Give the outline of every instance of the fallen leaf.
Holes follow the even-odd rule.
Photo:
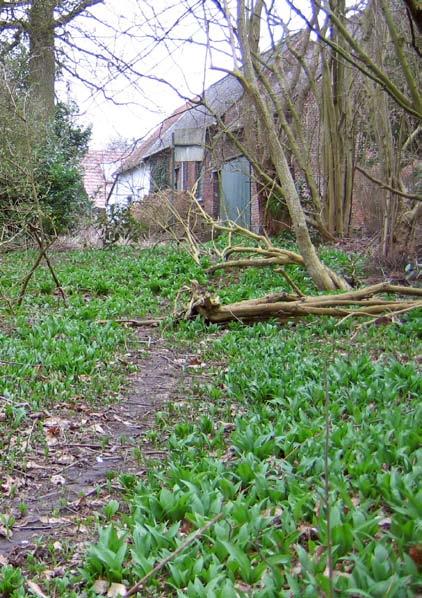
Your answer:
[[[51,524],[49,525],[60,524],[65,522],[69,522],[70,517],[66,518],[66,517],[59,518],[55,517],[43,516],[39,516],[39,521],[44,524]]]
[[[0,554],[0,566],[7,566],[8,564],[8,560],[5,556]]]
[[[69,420],[53,416],[55,417],[50,417],[44,420],[43,424],[45,428],[54,428],[59,430],[63,430],[68,428],[70,423]]]
[[[73,455],[64,453],[55,458],[55,462],[61,465],[67,465],[72,463],[76,460],[75,459]]]
[[[9,540],[12,538],[13,534],[12,530],[9,528],[4,527],[6,526],[0,525],[0,537],[3,537]]]
[[[107,597],[111,598],[115,598],[119,596],[125,596],[127,591],[126,587],[122,584],[118,583],[112,583],[107,593]]]
[[[54,485],[58,486],[59,485],[65,485],[66,483],[66,482],[65,478],[61,475],[57,474],[58,475],[54,475],[51,477],[51,481]]]
[[[422,544],[412,546],[409,550],[409,554],[412,559],[418,567],[418,568],[422,568]]]
[[[34,594],[40,598],[48,598],[42,591],[38,584],[32,581],[28,581],[27,584],[29,591]]]
[[[41,465],[33,461],[27,461],[26,465],[27,467],[27,469],[50,469],[50,467],[45,465]]]
[[[109,582],[105,580],[101,579],[97,579],[93,585],[93,589],[97,594],[104,595],[106,594],[109,586]]]
[[[0,486],[0,488],[5,495],[8,496],[15,485],[15,481],[13,477],[9,475],[6,475]]]
[[[90,427],[89,429],[99,434],[105,434],[104,428],[99,424],[95,424],[91,426]]]

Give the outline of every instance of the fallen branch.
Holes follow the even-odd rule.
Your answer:
[[[335,295],[305,296],[300,297],[286,293],[274,294],[255,299],[243,301],[222,306],[218,297],[208,294],[199,295],[197,289],[189,304],[189,310],[185,313],[188,319],[199,315],[211,323],[225,323],[233,320],[244,321],[258,321],[273,318],[277,318],[282,320],[310,315],[326,315],[344,318],[353,316],[362,317],[384,316],[388,317],[422,307],[422,300],[418,299],[406,300],[375,298],[375,296],[384,293],[417,297],[422,297],[422,289],[381,283],[369,287]]]
[[[164,320],[164,318],[159,318],[155,319],[146,319],[142,320],[132,319],[113,319],[97,320],[96,322],[100,324],[114,323],[126,325],[134,327],[138,327],[157,326],[161,324]]]
[[[211,228],[213,238],[216,232],[228,232],[229,245],[221,252],[215,247],[216,252],[222,260],[226,260],[232,253],[240,253],[259,254],[267,258],[277,258],[280,265],[295,264],[305,267],[305,259],[299,254],[289,250],[275,246],[271,241],[267,235],[261,235],[241,226],[237,223],[232,221],[228,221],[224,223],[217,221],[205,211],[203,207],[198,203],[195,197],[190,195],[198,213],[206,224]],[[344,278],[328,267],[322,264],[321,267],[333,285],[329,287],[344,290],[351,288]],[[232,234],[238,234],[253,241],[259,245],[252,247],[232,246]]]
[[[226,270],[227,269],[237,268],[252,267],[265,267],[273,265],[284,265],[292,262],[282,258],[276,257],[270,257],[272,258],[254,259],[252,258],[248,259],[232,260],[216,264],[206,269],[206,273],[211,274],[220,269]]]

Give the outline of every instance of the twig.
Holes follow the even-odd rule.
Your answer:
[[[54,243],[56,239],[53,239],[50,243],[45,246],[44,245],[43,235],[41,236],[35,226],[31,225],[30,226],[37,243],[39,247],[40,252],[44,258],[45,261],[53,279],[66,307],[67,305],[67,301],[66,296],[58,278],[47,254],[48,248]]]
[[[356,165],[355,168],[360,172],[367,178],[379,186],[395,194],[405,198],[418,201],[422,201],[422,195],[408,193],[401,191],[378,179],[373,176],[360,166]]]
[[[212,519],[205,525],[189,537],[174,551],[172,553],[162,560],[138,582],[127,591],[125,595],[127,597],[132,596],[138,592],[148,580],[180,554],[196,540],[209,530],[218,521],[224,516],[224,513],[220,513]]]
[[[421,306],[410,304],[410,306],[406,307],[406,308],[381,315],[360,325],[359,325],[358,329],[366,325],[372,324],[373,323],[380,319],[380,317],[389,318],[391,319],[399,314],[407,313],[408,312],[419,307],[422,307],[422,304]]]
[[[33,364],[21,362],[11,361],[4,360],[0,360],[0,365],[16,365],[34,367],[42,367],[42,364]]]
[[[126,324],[130,326],[136,327],[151,326],[157,326],[164,321],[164,318],[158,318],[156,319],[147,319],[143,320],[127,319],[123,319],[101,320],[96,320],[96,323],[103,324],[111,323]]]
[[[331,525],[330,516],[331,518],[330,499],[329,476],[329,461],[330,431],[329,397],[329,392],[327,370],[325,370],[325,437],[324,460],[324,484],[325,502],[326,514],[327,536],[327,549],[328,571],[329,587],[328,598],[333,598],[334,594],[333,579],[333,561],[332,548]]]
[[[305,295],[304,294],[298,286],[283,268],[278,268],[274,271],[281,274],[289,285],[290,285],[299,297],[304,297]]]
[[[27,287],[34,273],[38,267],[42,260],[43,256],[44,255],[40,252],[37,257],[33,265],[28,273],[25,277],[22,283],[21,289],[19,293],[19,296],[17,301],[17,305],[20,306],[21,305],[26,292]]]
[[[24,444],[24,451],[28,451],[29,446],[30,448],[30,443],[35,426],[36,425],[38,420],[36,419],[34,419],[33,424],[31,428],[30,432],[27,439]]]

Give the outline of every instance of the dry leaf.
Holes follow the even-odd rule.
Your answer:
[[[118,583],[112,583],[107,593],[107,597],[111,598],[115,598],[119,596],[125,596],[127,591],[126,587],[122,584]]]
[[[33,461],[27,461],[26,465],[27,467],[27,469],[50,469],[50,467],[45,465],[41,465]]]
[[[5,556],[0,554],[0,566],[7,566],[8,564],[8,560]]]
[[[69,426],[69,420],[63,419],[59,417],[50,417],[46,419],[45,419],[43,423],[44,427],[47,428],[62,430],[67,429]]]
[[[42,591],[40,587],[36,583],[32,581],[28,581],[27,584],[29,591],[37,596],[37,597],[42,598],[48,598]]]
[[[72,518],[67,518],[63,517],[61,518],[45,516],[40,516],[39,519],[41,523],[46,524],[54,525],[55,524],[60,524],[66,522],[67,522]]]
[[[66,483],[66,482],[65,478],[61,475],[57,474],[58,475],[54,475],[51,477],[51,481],[54,485],[58,486],[59,485],[65,485]]]
[[[4,527],[6,526],[0,525],[0,537],[3,537],[9,540],[12,538],[13,534],[12,530],[9,528]]]
[[[97,594],[104,595],[106,594],[109,586],[109,582],[105,580],[101,579],[97,579],[93,585],[93,589]]]
[[[90,427],[89,429],[99,434],[105,434],[105,432],[103,428],[100,424],[95,424],[91,426]]]
[[[409,550],[409,554],[412,559],[418,567],[418,568],[422,568],[422,544],[412,546]]]
[[[15,485],[15,481],[13,477],[9,475],[6,475],[0,486],[0,489],[3,491],[1,492],[7,496],[8,496]]]
[[[56,456],[55,462],[61,465],[67,465],[73,463],[75,460],[74,456],[70,454],[62,454],[57,457]]]

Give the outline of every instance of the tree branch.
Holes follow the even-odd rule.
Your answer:
[[[87,9],[96,5],[104,2],[104,0],[83,0],[77,4],[73,9],[66,14],[64,14],[55,20],[55,27],[63,26],[67,24],[80,14]]]
[[[381,180],[374,177],[364,169],[356,164],[355,168],[360,172],[367,178],[382,188],[386,189],[391,192],[405,198],[418,201],[422,201],[422,195],[416,194],[407,193],[394,188]]]

